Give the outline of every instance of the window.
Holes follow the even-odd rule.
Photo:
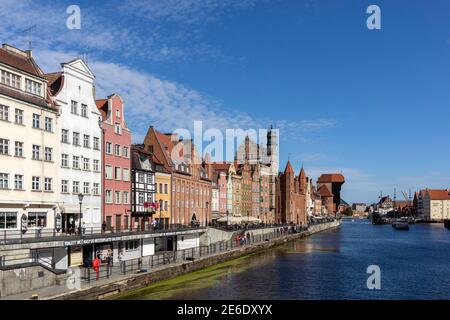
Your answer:
[[[121,195],[120,191],[115,191],[115,202],[116,204],[120,204],[121,203],[120,198],[120,193]]]
[[[18,124],[22,125],[23,123],[23,110],[19,109],[15,109],[15,123]]]
[[[37,114],[33,114],[32,122],[32,126],[33,128],[40,129],[40,115]]]
[[[105,175],[106,179],[110,179],[114,178],[112,176],[112,167],[107,165],[105,168]]]
[[[81,116],[86,117],[87,117],[87,105],[83,104],[81,104]]]
[[[125,168],[123,170],[123,180],[125,181],[129,181],[129,169]]]
[[[64,143],[68,143],[68,139],[69,131],[65,129],[62,129],[61,141]]]
[[[44,190],[48,192],[52,191],[53,190],[52,187],[52,178],[44,178]]]
[[[90,159],[88,158],[83,158],[83,170],[90,170]]]
[[[32,148],[32,159],[36,160],[40,160],[40,149],[41,147],[37,145],[33,145]]]
[[[33,176],[32,179],[32,190],[35,191],[39,191],[40,189],[40,177]]]
[[[100,150],[100,146],[99,139],[98,137],[94,137],[93,140],[93,148],[96,150]]]
[[[106,203],[112,203],[112,191],[110,190],[106,190],[105,193]]]
[[[68,193],[68,180],[61,180],[61,193]]]
[[[9,107],[4,105],[0,105],[0,120],[7,121],[9,121]]]
[[[73,156],[73,161],[72,166],[74,169],[78,169],[80,168],[79,165],[79,156]]]
[[[115,180],[121,180],[121,168],[119,167],[115,167],[114,170],[114,176]]]
[[[95,172],[99,172],[100,168],[99,170],[99,160],[93,160],[93,169]]]
[[[88,182],[84,182],[83,187],[83,193],[85,194],[89,194],[90,192],[90,183]]]
[[[23,157],[23,142],[20,142],[16,141],[15,144],[15,156],[18,157]]]
[[[145,177],[143,173],[138,173],[138,182],[141,183],[145,183]]]
[[[120,149],[121,149],[120,145],[117,145],[116,143],[115,148],[115,154],[116,156],[120,156]]]
[[[114,127],[115,129],[115,133],[117,134],[121,134],[121,128],[120,123],[115,123]]]
[[[99,183],[94,183],[93,186],[93,194],[97,196],[98,195],[100,195],[99,190],[100,190]]]
[[[123,157],[124,157],[128,158],[129,154],[129,148],[127,147],[123,147]]]
[[[45,148],[45,161],[52,161],[52,148],[46,147]]]
[[[106,144],[106,153],[108,154],[112,154],[112,143],[108,142]]]
[[[47,213],[39,212],[29,212],[28,215],[28,228],[42,227],[46,227],[47,225]]]
[[[0,155],[9,155],[9,140],[5,139],[0,139]]]
[[[168,209],[168,201],[165,201],[164,204],[164,211],[167,211]]]
[[[0,229],[12,229],[17,228],[17,213],[15,212],[0,212]]]
[[[75,132],[73,132],[73,145],[79,146],[80,144],[79,137],[79,133]]]
[[[15,175],[15,189],[19,190],[23,190],[23,175]]]
[[[68,159],[69,155],[67,154],[62,154],[61,157],[61,166],[67,168],[68,166]]]
[[[116,117],[120,118],[120,109],[116,109]]]
[[[84,147],[86,148],[90,148],[90,136],[88,135],[84,135],[83,144]]]
[[[4,173],[0,173],[0,189],[8,189],[9,185],[9,174]]]
[[[159,193],[162,194],[163,192],[163,184],[161,183],[159,183]]]
[[[39,83],[31,80],[30,79],[26,79],[25,84],[25,91],[40,96],[42,91],[42,84]]]
[[[124,191],[123,194],[123,204],[129,204],[129,193],[126,191]]]
[[[17,89],[21,89],[21,77],[19,76],[3,70],[1,72],[1,78],[0,82],[9,86],[13,87]]]
[[[78,114],[78,104],[77,102],[72,100],[71,103],[71,113],[74,114]]]
[[[165,184],[164,187],[164,193],[167,194],[168,194],[168,184]]]
[[[52,119],[48,117],[45,117],[45,130],[49,132],[52,132],[53,130],[52,123]]]
[[[73,189],[72,187],[72,191],[74,194],[78,194],[79,192],[79,181],[73,181],[72,185]]]

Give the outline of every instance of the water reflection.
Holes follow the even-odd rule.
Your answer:
[[[393,229],[390,225],[374,226],[364,220],[356,222],[346,221],[341,228],[328,231],[289,243],[272,250],[231,261],[138,290],[119,298],[136,299],[298,299],[450,299],[450,279],[443,270],[450,259],[450,232],[439,225],[412,225],[410,232],[400,232]],[[367,275],[366,270],[370,264],[380,265],[382,275],[382,289],[378,291],[368,290],[366,286]]]

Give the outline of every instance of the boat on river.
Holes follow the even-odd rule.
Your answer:
[[[392,227],[397,230],[400,230],[405,231],[409,230],[409,226],[408,219],[400,218],[392,223]]]

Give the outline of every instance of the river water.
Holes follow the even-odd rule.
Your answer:
[[[132,292],[117,298],[126,299],[450,299],[450,277],[448,272],[450,265],[450,231],[438,224],[421,224],[411,225],[410,231],[396,231],[389,225],[372,225],[369,221],[365,220],[345,220],[340,228],[323,232],[279,247],[275,249],[215,266],[205,270],[182,276]],[[381,290],[368,290],[366,281],[370,275],[366,272],[369,265],[376,265],[380,267]]]

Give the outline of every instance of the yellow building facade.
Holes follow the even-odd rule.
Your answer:
[[[157,221],[161,220],[163,225],[166,226],[173,222],[171,218],[171,174],[166,173],[161,171],[156,171],[155,176],[156,192],[155,201],[159,203],[159,207],[152,218]]]

